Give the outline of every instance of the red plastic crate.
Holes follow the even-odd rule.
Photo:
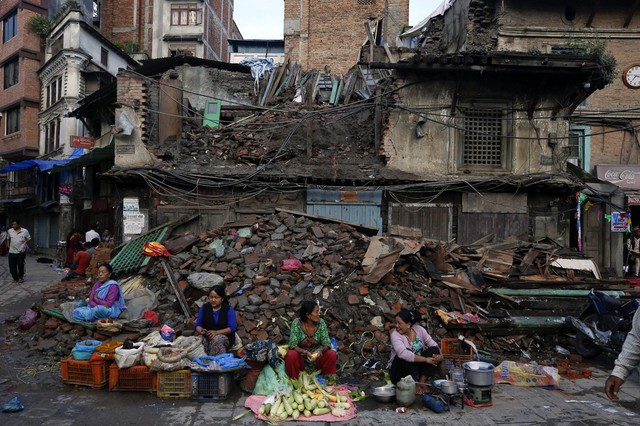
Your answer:
[[[63,383],[76,385],[87,386],[98,389],[105,387],[108,382],[108,373],[107,362],[103,360],[98,361],[76,360],[71,356],[60,361],[61,372]]]
[[[473,361],[473,348],[466,344],[461,347],[460,340],[456,338],[442,338],[441,341],[441,352],[444,358],[445,359],[461,361],[461,362],[468,361]]]
[[[139,391],[156,392],[157,388],[157,374],[144,365],[139,365],[124,369],[119,369],[117,364],[113,363],[110,368],[109,375],[109,391]]]

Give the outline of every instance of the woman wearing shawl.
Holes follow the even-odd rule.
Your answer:
[[[94,285],[91,291],[88,301],[88,306],[76,307],[73,311],[73,316],[76,321],[83,322],[90,322],[106,318],[118,318],[121,312],[126,308],[121,287],[115,280],[110,279],[112,268],[108,263],[102,263],[97,270],[98,280]]]
[[[201,335],[203,344],[207,355],[214,356],[228,352],[233,347],[235,342],[236,320],[236,314],[233,308],[229,304],[223,285],[216,285],[209,290],[209,301],[202,306],[200,310],[194,327],[196,335]]]

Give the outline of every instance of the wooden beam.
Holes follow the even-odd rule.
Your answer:
[[[640,5],[640,0],[636,0],[633,5],[629,10],[629,13],[626,18],[623,25],[624,28],[628,28],[633,17],[636,11]]]
[[[586,27],[591,27],[593,21],[600,3],[600,0],[595,0],[592,5],[591,12],[585,24]]]

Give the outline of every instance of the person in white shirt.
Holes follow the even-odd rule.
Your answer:
[[[28,230],[21,227],[18,220],[13,220],[11,224],[12,228],[7,231],[7,245],[9,248],[9,269],[14,281],[20,283],[24,282],[26,252],[28,247],[28,243],[31,239],[31,237]]]
[[[618,393],[621,386],[630,374],[636,369],[640,368],[640,308],[635,313],[632,323],[632,328],[627,336],[623,345],[622,350],[615,362],[615,366],[605,384],[605,392],[608,398],[612,400],[618,400]]]
[[[96,239],[100,240],[100,234],[93,229],[95,228],[90,228],[90,230],[86,232],[85,237],[85,243],[90,243],[93,239],[98,238]]]

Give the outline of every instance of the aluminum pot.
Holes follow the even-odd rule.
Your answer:
[[[456,383],[452,381],[446,380],[441,382],[440,387],[442,392],[448,395],[453,395],[458,393],[458,387]]]
[[[463,363],[467,383],[473,386],[494,386],[494,372],[495,368],[492,364],[476,361]]]

